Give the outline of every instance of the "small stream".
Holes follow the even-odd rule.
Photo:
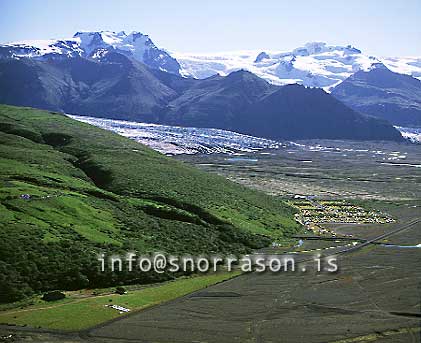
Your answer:
[[[421,244],[413,245],[403,245],[387,244],[382,244],[383,247],[391,248],[406,249],[421,248]]]

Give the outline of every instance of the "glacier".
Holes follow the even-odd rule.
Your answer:
[[[314,152],[356,154],[366,153],[377,159],[381,156],[384,161],[405,159],[407,156],[394,152],[387,155],[380,150],[371,150],[364,147],[366,142],[349,142],[350,145],[356,144],[354,148],[339,148],[335,145],[340,143],[340,141],[315,140],[320,143],[308,141],[295,142],[291,141],[279,141],[248,135],[226,130],[209,128],[183,127],[137,122],[67,114],[70,118],[111,131],[128,138],[132,139],[166,155],[222,154],[240,156],[251,153],[270,154],[269,149],[286,149],[293,153],[296,149]],[[421,143],[421,129],[396,127],[408,141],[414,143]]]
[[[256,152],[265,149],[276,149],[286,144],[272,140],[246,135],[227,130],[207,128],[183,127],[145,123],[122,120],[118,120],[94,117],[73,115],[68,115],[70,118],[102,128],[132,139],[164,154],[170,155],[189,154],[201,153],[206,154],[219,153],[236,155],[241,153]]]
[[[288,52],[272,51],[260,51],[252,50],[232,52],[202,54],[190,53],[181,53],[173,52],[172,56],[182,65],[180,73],[184,76],[202,79],[217,74],[225,76],[234,71],[243,69],[251,72],[273,84],[282,85],[296,83],[311,87],[322,88],[328,92],[338,84],[351,75],[360,70],[369,70],[374,63],[382,63],[394,72],[411,75],[421,80],[421,57],[376,57],[365,54],[360,50],[350,45],[346,46],[332,46],[322,42],[312,42]]]

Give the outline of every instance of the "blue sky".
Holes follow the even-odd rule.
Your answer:
[[[191,0],[167,1],[155,0],[151,1],[133,0],[108,1],[86,0],[59,1],[47,0],[0,0],[0,42],[28,39],[37,39],[70,37],[78,30],[140,31],[149,35],[158,46],[174,51],[187,52],[212,52],[249,49],[266,50],[290,50],[309,41],[324,41],[330,44],[351,44],[370,54],[381,56],[421,55],[421,0],[401,0],[397,1],[379,0],[355,0],[349,1],[333,0],[267,0],[263,1],[235,0],[215,0],[209,1]]]

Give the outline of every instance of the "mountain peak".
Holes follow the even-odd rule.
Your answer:
[[[372,64],[368,71],[375,70],[375,69],[380,70],[385,70],[390,71],[390,69],[386,67],[383,63],[379,62],[377,62]]]
[[[307,55],[312,55],[318,53],[320,53],[324,51],[326,46],[326,43],[322,42],[309,42],[304,45],[304,47],[300,47],[293,50],[293,55],[300,55],[298,56]]]
[[[247,70],[248,69],[241,68],[241,69],[234,71],[233,71],[227,75],[227,77],[231,77],[237,75],[251,75],[255,76],[254,74]]]
[[[180,71],[180,66],[176,60],[165,51],[157,47],[148,36],[138,31],[134,31],[127,35],[125,31],[116,32],[112,31],[79,31],[74,34],[73,38],[66,40],[58,40],[23,42],[0,45],[0,58],[8,59],[33,58],[39,60],[76,57],[77,56],[97,60],[102,59],[108,52],[117,52],[135,60],[139,61],[154,69],[157,69],[179,75]]]
[[[368,70],[361,70],[349,77],[335,88],[332,93],[338,99],[359,112],[383,118],[396,125],[403,126],[417,126],[421,125],[421,81],[409,75],[400,74],[393,71],[388,68],[382,63],[373,63]]]
[[[341,51],[347,54],[361,54],[361,50],[358,49],[350,45],[344,46],[334,46],[328,45],[324,42],[308,42],[302,47],[297,48],[292,51],[292,54],[298,56],[307,56],[314,55],[327,52]]]
[[[265,59],[269,59],[271,57],[265,52],[263,51],[259,53],[256,58],[254,62],[254,63],[258,63]]]
[[[232,80],[233,81],[244,81],[248,82],[252,81],[264,83],[265,83],[266,85],[267,81],[259,77],[253,73],[245,69],[241,69],[237,70],[230,73],[224,78],[228,81]]]

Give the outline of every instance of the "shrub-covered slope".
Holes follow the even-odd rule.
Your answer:
[[[297,229],[291,208],[269,196],[243,187],[216,175],[208,174],[156,152],[131,140],[86,124],[75,121],[62,115],[34,109],[0,105],[0,302],[14,300],[32,292],[53,289],[74,289],[132,282],[148,282],[157,279],[157,275],[127,274],[105,274],[98,271],[97,253],[101,250],[108,252],[119,252],[134,250],[144,253],[158,251],[175,254],[224,253],[238,253],[266,245],[272,240],[281,239]],[[159,278],[169,278],[167,274]]]

